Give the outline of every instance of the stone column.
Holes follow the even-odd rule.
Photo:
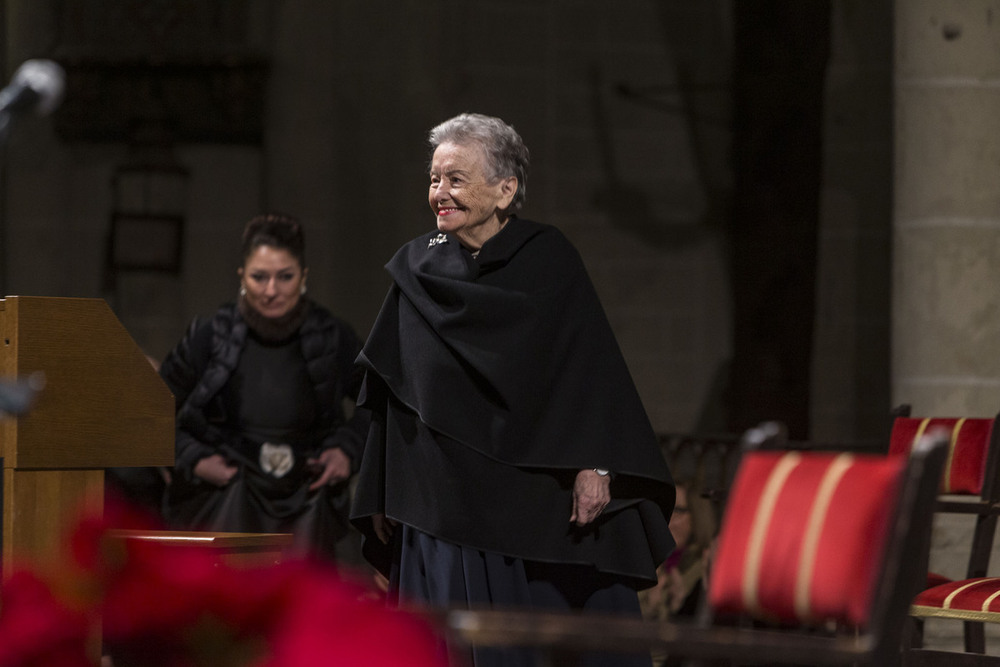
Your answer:
[[[1000,58],[1000,0],[897,0],[895,7],[895,168],[892,312],[892,398],[895,403],[911,403],[915,416],[993,416],[1000,408]],[[973,523],[952,517],[936,521],[931,554],[931,569],[957,579],[964,576]],[[928,646],[961,650],[961,623],[932,622],[925,627]],[[987,630],[995,643],[995,627]]]
[[[1000,0],[906,0],[895,5],[895,153],[892,395],[894,403],[911,403],[916,415],[994,416],[1000,408],[1000,59],[996,58],[1000,37]]]

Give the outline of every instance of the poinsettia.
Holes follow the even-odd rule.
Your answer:
[[[22,571],[9,578],[4,586],[0,626],[0,666],[14,667],[93,667],[86,657],[88,645],[102,627],[105,646],[122,665],[149,667],[378,667],[383,666],[444,667],[447,663],[443,643],[424,619],[386,607],[375,592],[321,564],[301,559],[255,568],[229,566],[210,549],[165,545],[153,541],[122,539],[109,532],[107,519],[84,519],[69,538],[71,559],[48,572]]]
[[[410,667],[438,667],[447,663],[443,645],[420,619],[398,611],[387,609],[383,603],[374,600],[362,589],[336,578],[330,573],[303,576],[301,572],[290,584],[287,592],[289,602],[275,622],[271,657],[263,663],[263,667],[365,667],[373,665],[406,665]]]
[[[11,575],[4,584],[0,612],[0,665],[23,667],[92,667],[86,659],[86,649],[93,625],[92,618],[86,611],[58,598],[49,584],[36,574],[28,571],[18,571]]]

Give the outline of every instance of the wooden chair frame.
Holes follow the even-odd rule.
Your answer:
[[[1000,413],[994,417],[994,426],[991,432],[984,468],[983,482],[979,498],[960,498],[941,496],[935,504],[935,513],[975,516],[975,523],[966,566],[965,579],[973,579],[987,576],[1000,512]],[[954,619],[963,623],[963,636],[965,653],[923,648],[923,618],[911,617],[911,624],[907,631],[904,664],[921,666],[926,665],[1000,665],[1000,657],[985,655],[986,649],[985,626],[984,622]],[[911,417],[910,405],[903,405],[896,409],[896,416]],[[931,536],[928,534],[928,544],[923,552],[929,557]]]

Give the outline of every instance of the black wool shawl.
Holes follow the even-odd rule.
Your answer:
[[[593,564],[598,570],[618,574],[640,585],[655,583],[655,568],[674,546],[667,527],[674,496],[671,477],[612,331],[577,251],[555,227],[514,218],[473,257],[454,237],[430,233],[403,246],[386,266],[394,282],[358,361],[366,368],[364,404],[375,414],[360,473],[354,513],[358,527],[370,535],[370,516],[379,512],[450,542],[533,560]],[[612,503],[595,523],[580,530],[569,525],[575,472],[593,467],[613,470]],[[382,570],[390,555],[373,539],[366,539],[366,556]]]

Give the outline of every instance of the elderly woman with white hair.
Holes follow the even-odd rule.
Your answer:
[[[674,545],[667,527],[675,494],[670,474],[609,324],[578,253],[557,228],[516,217],[525,200],[528,151],[517,132],[499,118],[464,113],[435,127],[429,135],[431,149],[429,201],[438,228],[404,245],[387,265],[393,284],[359,359],[366,372],[362,402],[373,414],[351,517],[365,535],[364,554],[390,581],[390,591],[398,600],[433,604],[581,610],[639,615],[636,591],[656,583],[656,569]],[[533,665],[529,653],[476,649],[473,664]],[[610,665],[630,664],[629,658],[604,656]]]

